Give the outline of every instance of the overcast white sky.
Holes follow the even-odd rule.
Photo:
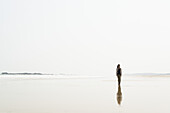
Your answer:
[[[163,73],[170,72],[170,12],[170,0],[0,0],[0,71],[17,72],[36,72],[57,73],[80,74],[105,75],[111,75],[115,74],[115,69],[117,64],[120,63],[124,73],[138,73],[146,72]]]

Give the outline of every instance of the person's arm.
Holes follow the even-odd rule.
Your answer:
[[[120,73],[122,76],[122,69],[120,69]]]

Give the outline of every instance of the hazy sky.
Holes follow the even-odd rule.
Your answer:
[[[115,69],[117,64],[120,63],[124,73],[157,72],[163,73],[170,72],[170,13],[170,0],[0,0],[0,71],[17,72],[36,72],[57,73],[80,74],[105,75],[111,75],[115,74]]]

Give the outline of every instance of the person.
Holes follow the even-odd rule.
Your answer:
[[[118,85],[120,85],[121,81],[122,69],[121,71],[120,64],[117,65],[116,74],[118,78]]]

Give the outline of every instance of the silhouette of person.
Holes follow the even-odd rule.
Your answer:
[[[118,85],[120,85],[121,81],[122,69],[121,71],[120,64],[117,65],[116,74],[118,78]]]
[[[118,86],[117,99],[118,104],[121,105],[122,97],[121,86],[119,84]]]

